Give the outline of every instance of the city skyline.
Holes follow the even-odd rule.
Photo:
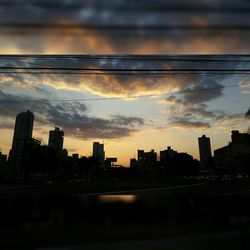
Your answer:
[[[21,134],[21,139],[24,138],[31,139],[33,132],[33,124],[35,121],[35,115],[29,109],[25,112],[17,113],[15,127],[13,134],[12,150],[7,153],[10,156],[13,151],[13,148],[16,148],[16,143],[18,135]],[[44,143],[41,145],[46,145],[51,148],[52,148],[57,152],[61,154],[63,149],[69,150],[67,147],[63,147],[64,139],[64,132],[59,127],[55,127],[55,130],[48,130],[48,144]],[[211,150],[211,145],[210,138],[205,135],[200,136],[202,137],[198,137],[198,149],[197,156],[199,153],[201,163],[208,161],[212,157],[214,149]],[[104,143],[102,144],[98,142],[92,142],[93,146],[92,150],[92,154],[87,156],[92,156],[95,158],[100,160],[100,162],[103,162],[105,158],[110,158],[105,156],[105,148]],[[151,145],[150,149],[148,154],[153,152],[155,154],[156,160],[160,160],[163,152],[171,150],[173,152],[178,152],[172,150],[177,148],[170,149],[174,145],[167,145],[164,149],[164,147],[159,150],[154,151],[154,145]],[[138,153],[137,160],[140,160],[139,152],[144,152],[146,148],[137,148]],[[127,162],[129,162],[136,157],[127,157]],[[73,154],[79,154],[78,150],[70,153]],[[114,152],[115,155],[119,154],[119,152]],[[126,164],[125,167],[129,167],[129,164]],[[29,123],[27,119],[32,119]],[[184,151],[183,151],[183,153],[189,153]],[[81,154],[79,156],[86,156]],[[120,163],[119,158],[118,159],[118,163]],[[107,155],[110,155],[109,151]],[[136,152],[134,152],[134,156],[135,156]],[[27,128],[24,127],[24,123],[25,125]],[[190,154],[194,157],[195,159],[194,155]],[[31,125],[28,124],[31,123]]]
[[[29,110],[25,111],[27,112],[22,112],[17,114],[15,124],[12,146],[9,152],[9,159],[17,146],[16,145],[18,141],[23,140],[24,144],[26,140],[37,139],[32,137],[33,131],[33,124],[35,120],[34,114]],[[58,153],[61,154],[64,149],[66,150],[68,149],[63,147],[64,139],[64,132],[59,127],[55,127],[55,129],[48,131],[48,144],[41,144],[50,147]],[[104,143],[102,144],[98,142],[93,142],[92,156],[102,162],[107,158],[105,155],[105,148]],[[149,152],[155,154],[155,160],[160,160],[160,153],[159,157],[153,149]],[[143,152],[145,151],[141,149],[137,149],[138,153],[138,161],[140,157],[139,155],[139,151]],[[75,152],[71,155],[78,154],[78,152]],[[172,148],[169,145],[168,150]],[[83,155],[80,156],[84,157]],[[114,158],[109,158],[112,159]]]

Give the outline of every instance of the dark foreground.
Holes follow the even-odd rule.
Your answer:
[[[1,221],[0,232],[0,241],[1,249],[93,249],[204,249],[250,249],[250,206],[249,197],[232,195],[225,196],[195,195],[132,195],[128,196],[98,196],[94,197],[64,196],[37,196],[1,197],[0,217]]]
[[[153,187],[148,185],[138,185],[137,190],[133,191],[135,187],[131,185],[130,190],[126,195],[96,195],[92,193],[78,193],[74,195],[60,195],[51,193],[50,195],[35,194],[31,188],[32,192],[15,195],[14,192],[0,196],[0,249],[54,249],[63,250],[70,249],[74,250],[87,249],[175,249],[250,249],[250,189],[249,180],[236,180],[224,182],[205,182],[199,183],[193,181],[174,185]],[[117,187],[125,192],[125,183],[116,183]],[[107,192],[115,192],[114,186],[104,186]],[[72,189],[77,184],[72,183],[67,186]],[[101,186],[93,190],[98,191]]]
[[[72,181],[65,183],[28,184],[24,183],[0,186],[0,195],[79,195],[86,196],[106,194],[135,194],[142,193],[163,195],[176,194],[207,194],[214,195],[235,194],[246,195],[250,194],[250,178],[246,178],[225,180],[218,180],[196,179],[191,178],[189,179],[182,178],[168,179],[145,179],[137,178],[139,179],[115,180],[102,180],[79,182],[81,181]]]

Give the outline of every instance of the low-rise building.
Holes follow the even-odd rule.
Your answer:
[[[250,134],[244,133],[240,133],[240,132],[236,130],[237,131],[232,131],[232,133],[231,137],[232,141],[228,145],[218,149],[217,148],[214,152],[215,168],[216,173],[220,174],[237,173],[246,173],[250,172],[249,158],[250,156]]]

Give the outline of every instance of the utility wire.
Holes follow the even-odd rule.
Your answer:
[[[79,56],[43,56],[39,55],[37,56],[0,56],[0,60],[14,60],[18,59],[25,60],[29,59],[33,60],[46,60],[50,62],[50,65],[41,63],[22,61],[21,62],[15,61],[18,64],[25,64],[29,66],[0,66],[0,73],[3,74],[80,74],[93,75],[91,74],[100,75],[120,75],[143,76],[160,76],[180,74],[249,74],[250,69],[244,68],[235,68],[231,69],[227,68],[220,68],[215,65],[210,65],[206,68],[200,66],[195,68],[176,68],[177,64],[174,68],[152,68],[152,66],[149,68],[139,68],[135,69],[131,68],[100,68],[82,67],[78,66],[78,67],[67,66],[60,67],[51,64],[51,60],[67,60],[67,63],[72,61],[77,64],[80,61],[86,61],[91,60],[95,61],[108,60],[106,61],[118,60],[121,62],[128,60],[137,61],[146,61],[151,63],[154,59],[156,61],[161,60],[187,62],[193,63],[194,62],[202,62],[206,63],[210,62],[215,63],[224,63],[220,65],[225,67],[225,63],[230,64],[233,62],[240,64],[250,62],[250,60],[246,60],[243,58],[249,58],[249,55],[240,55],[241,59],[235,59],[235,56],[219,56],[219,59],[209,58],[187,58],[186,56],[182,58],[176,57],[178,58],[167,56],[163,57],[159,56]],[[28,65],[34,65],[32,67]]]
[[[15,75],[20,74],[25,75],[95,75],[116,76],[124,76],[137,77],[135,76],[142,77],[164,77],[172,75],[180,75],[178,76],[185,75],[235,75],[249,75],[250,71],[236,72],[204,72],[206,71],[198,72],[175,72],[155,73],[133,73],[113,72],[95,72],[97,73],[89,72],[57,72],[59,71],[53,72],[52,71],[46,72],[37,72],[39,71],[34,72],[30,71],[24,72],[14,72],[0,71],[0,74],[9,75]]]
[[[250,11],[249,5],[245,4],[230,6],[221,6],[205,5],[201,4],[199,5],[175,3],[170,4],[166,2],[162,1],[145,2],[144,4],[137,3],[136,1],[124,4],[114,4],[114,1],[109,2],[105,1],[105,4],[97,3],[91,3],[90,6],[88,2],[78,1],[62,1],[32,1],[28,0],[16,1],[6,1],[2,0],[0,4],[1,7],[9,7],[14,8],[23,7],[28,5],[36,7],[53,9],[60,10],[64,9],[66,10],[71,9],[86,8],[90,8],[96,11],[106,11],[104,10],[112,11],[116,11],[123,12],[127,11],[145,12],[151,11],[158,12],[185,12],[214,13],[245,13]]]
[[[38,31],[44,28],[46,31],[54,29],[60,29],[63,31],[67,30],[79,29],[77,28],[88,30],[96,30],[100,31],[105,30],[103,31],[112,30],[118,32],[123,31],[121,32],[128,31],[148,30],[152,31],[181,30],[183,29],[188,30],[203,30],[207,31],[212,30],[244,30],[249,31],[250,25],[249,23],[241,24],[231,24],[227,25],[223,24],[218,24],[205,26],[199,25],[191,25],[187,24],[181,25],[157,24],[128,25],[126,24],[117,25],[105,24],[99,25],[101,24],[84,24],[80,23],[70,24],[48,23],[27,23],[17,22],[13,23],[7,22],[9,23],[0,22],[0,29],[6,28],[11,29],[34,29],[34,31]]]
[[[250,55],[246,54],[240,55],[220,55],[215,57],[219,58],[213,58],[214,56],[208,55],[200,56],[200,58],[191,58],[187,55],[182,57],[176,56],[152,56],[148,55],[142,56],[135,55],[135,56],[120,55],[118,56],[114,55],[100,56],[91,56],[63,55],[0,55],[0,60],[3,59],[20,60],[24,59],[41,60],[68,60],[73,59],[79,61],[110,61],[114,60],[125,61],[163,61],[198,62],[224,62],[228,63],[235,62],[250,62]],[[30,62],[24,62],[19,63],[24,63],[31,64]],[[205,57],[212,57],[210,58],[203,58]],[[239,57],[242,59],[235,59]],[[33,61],[32,64],[35,64]]]
[[[230,75],[237,74],[250,74],[250,69],[214,69],[216,68],[208,69],[195,69],[191,68],[169,69],[157,69],[153,68],[143,69],[139,69],[117,68],[118,69],[110,68],[90,68],[56,67],[14,67],[4,66],[0,68],[0,74],[37,74],[41,75],[42,74],[46,75],[48,74],[73,75],[77,74],[78,75],[113,75],[136,76],[155,76],[178,75],[183,75],[202,74],[206,75],[208,74],[215,75],[232,74]]]
[[[226,72],[250,72],[250,69],[246,68],[235,68],[231,69],[227,68],[193,68],[113,68],[115,67],[109,68],[104,68],[100,67],[96,68],[90,67],[63,67],[43,66],[37,67],[5,66],[0,66],[0,70],[5,70],[4,72],[10,73],[14,71],[15,72],[26,72],[26,70],[30,70],[30,72],[45,73],[60,71],[64,72],[73,71],[73,72],[77,71],[89,73],[93,74],[98,73],[102,73],[106,72],[113,73],[119,72],[138,73],[166,73],[170,72],[171,73],[178,72],[182,73],[183,72],[195,72],[199,73],[206,72],[217,72],[221,73]]]
[[[35,70],[40,71],[38,70],[46,71],[44,70],[57,71],[77,71],[98,72],[133,72],[149,72],[153,73],[158,72],[164,72],[162,73],[169,72],[230,72],[249,72],[250,70],[250,69],[245,68],[241,69],[232,69],[204,68],[206,69],[198,68],[197,69],[191,68],[176,68],[172,69],[166,68],[139,68],[135,69],[131,68],[93,68],[73,67],[26,67],[0,66],[0,70]],[[20,71],[15,71],[18,72]]]
[[[223,54],[215,55],[211,54],[193,55],[194,54],[180,55],[176,54],[170,55],[150,55],[152,54],[146,55],[132,55],[122,54],[116,55],[116,54],[92,55],[85,55],[69,54],[65,55],[51,54],[26,54],[22,55],[18,54],[2,54],[0,57],[7,57],[13,58],[11,57],[22,58],[54,58],[58,59],[72,57],[72,58],[91,59],[107,59],[111,58],[118,59],[116,58],[123,59],[136,59],[140,58],[145,59],[178,59],[178,60],[197,58],[199,59],[205,57],[214,58],[212,57],[225,58],[246,57],[250,57],[250,55],[248,54]]]

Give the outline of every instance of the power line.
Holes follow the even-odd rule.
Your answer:
[[[214,72],[229,72],[227,71],[234,72],[241,72],[250,71],[250,69],[245,69],[247,68],[241,69],[228,69],[208,68],[204,69],[200,68],[195,69],[193,68],[175,68],[171,69],[167,68],[136,68],[138,69],[132,68],[93,68],[73,67],[22,67],[4,66],[0,66],[0,70],[45,70],[66,71],[88,71],[93,72],[97,71],[97,72],[101,71],[104,72],[104,71],[111,72],[118,72],[116,71],[123,72],[148,72],[152,71],[157,72],[202,72],[204,71],[209,72],[209,71]]]
[[[222,74],[220,75],[229,74],[249,74],[250,69],[242,68],[244,69],[235,68],[231,69],[227,68],[216,68],[209,68],[216,66],[215,62],[220,63],[225,67],[224,63],[228,64],[235,63],[241,64],[250,62],[250,60],[246,60],[250,55],[242,55],[238,56],[228,55],[222,55],[217,58],[210,56],[207,59],[202,56],[195,58],[187,56],[179,57],[181,56],[152,56],[148,55],[144,56],[121,55],[117,56],[113,55],[103,56],[84,56],[66,55],[68,56],[48,55],[43,56],[41,55],[4,55],[0,56],[0,60],[25,60],[30,59],[34,62],[22,61],[14,61],[18,64],[35,65],[34,67],[26,66],[0,66],[0,74],[64,74],[107,75],[142,76],[159,76],[183,74],[187,75],[194,74]],[[202,68],[200,64],[197,69],[191,68],[170,68],[172,69],[156,68],[140,68],[136,69],[130,68],[101,68],[79,67],[72,67],[67,66],[61,67],[52,64],[51,60],[67,60],[67,63],[74,59],[74,63],[78,63],[81,61],[96,61],[98,62],[103,60],[108,61],[117,60],[121,63],[125,61],[139,61],[152,63],[156,61],[175,61],[179,62],[192,63],[196,62],[201,63],[213,63],[212,65],[208,65],[207,68]],[[37,63],[33,60],[45,60],[50,62],[50,65],[41,63]],[[240,60],[236,58],[240,56]],[[234,65],[230,65],[231,68]]]
[[[42,99],[36,100],[0,100],[0,103],[34,103],[39,102],[41,103],[46,102],[44,103],[51,102],[79,102],[98,101],[112,100],[129,99],[145,98],[163,96],[178,94],[185,94],[197,92],[210,91],[234,87],[239,87],[239,85],[237,84],[231,84],[233,85],[228,85],[213,87],[209,88],[189,89],[166,93],[160,94],[139,95],[131,95],[120,97],[114,97],[98,98],[94,98],[74,99],[60,99],[40,100]]]
[[[204,4],[192,5],[194,4],[169,3],[162,1],[145,2],[144,4],[141,4],[136,1],[124,4],[125,3],[116,4],[115,5],[113,1],[109,2],[105,1],[105,4],[99,2],[91,3],[91,4],[81,1],[67,2],[63,1],[31,1],[25,0],[19,1],[6,1],[2,0],[0,4],[1,7],[9,7],[14,8],[27,6],[28,5],[42,8],[57,9],[61,10],[62,9],[69,10],[67,9],[90,8],[96,11],[105,11],[105,10],[122,12],[129,11],[144,12],[148,11],[161,12],[185,12],[214,13],[245,13],[250,11],[249,5],[245,4],[230,6],[216,6]]]
[[[114,32],[116,31],[100,32],[96,31],[90,32],[80,31],[82,32],[76,31],[66,31],[66,35],[62,28],[62,30],[49,30],[49,32],[46,31],[45,35],[51,36],[72,37],[95,36],[101,37],[111,36],[116,38],[131,39],[144,39],[145,37],[153,39],[158,38],[169,38],[169,36],[174,37],[178,37],[178,39],[183,39],[182,36],[187,35],[201,35],[204,37],[208,37],[222,35],[225,37],[230,37],[231,40],[233,36],[239,36],[239,32],[241,32],[240,35],[244,35],[245,38],[250,36],[250,26],[248,29],[236,30],[237,29],[231,30],[224,29],[220,30],[208,30],[210,31],[204,30],[186,30],[182,29],[180,33],[173,30],[161,30],[163,31],[146,30],[135,32],[130,31],[126,32]],[[26,30],[22,29],[18,30],[12,30],[7,28],[6,30],[1,30],[1,34],[5,34],[15,36],[26,36],[24,37],[32,36],[32,37],[43,34],[36,29],[32,30]]]
[[[250,69],[246,68],[235,68],[231,69],[225,68],[227,69],[221,68],[113,68],[104,68],[100,67],[96,68],[88,67],[87,68],[81,67],[56,67],[50,66],[31,67],[9,66],[0,66],[0,70],[6,70],[2,73],[10,73],[14,71],[9,71],[11,70],[15,70],[14,72],[17,73],[26,73],[25,69],[26,70],[31,70],[28,72],[41,73],[48,73],[52,72],[53,73],[59,71],[70,73],[70,71],[74,71],[72,72],[78,71],[87,73],[92,74],[108,72],[111,73],[123,72],[127,73],[145,73],[145,72],[154,74],[157,73],[173,73],[177,72],[184,73],[198,72],[196,73],[209,72],[216,72],[221,73],[226,72],[235,73],[246,72],[246,73],[250,72]]]
[[[24,74],[29,75],[95,75],[116,76],[143,77],[165,77],[175,75],[173,76],[179,75],[177,76],[186,75],[249,75],[250,71],[238,72],[175,72],[155,73],[132,73],[112,72],[114,73],[102,72],[97,73],[89,72],[1,72],[0,70],[0,74],[11,75]]]
[[[31,68],[30,72],[28,68],[23,68],[22,71],[14,71],[9,69],[8,71],[0,71],[0,74],[4,74],[8,75],[13,74],[22,74],[45,75],[95,75],[128,76],[157,76],[162,77],[160,76],[177,75],[198,75],[196,74],[205,75],[234,75],[232,74],[246,75],[250,74],[250,69],[168,69],[113,69],[103,68],[105,69],[75,68],[38,68],[35,70]]]
[[[203,25],[183,24],[178,25],[160,24],[140,24],[136,25],[136,24],[131,25],[125,24],[89,24],[75,23],[71,24],[71,23],[67,24],[53,23],[33,23],[15,22],[13,23],[9,22],[3,23],[5,22],[0,22],[0,29],[6,28],[11,29],[31,29],[39,32],[43,29],[47,31],[56,29],[64,31],[72,30],[72,33],[76,29],[90,30],[101,31],[114,31],[118,32],[123,31],[121,32],[128,31],[133,31],[148,30],[153,31],[180,30],[184,29],[185,30],[203,30],[207,31],[212,30],[243,30],[249,31],[250,25],[246,23],[242,24],[232,24],[228,25],[222,24],[216,24],[204,26]]]
[[[120,55],[114,54],[108,54],[100,55],[96,54],[92,55],[85,55],[69,54],[65,55],[51,54],[21,54],[23,55],[17,54],[2,54],[0,57],[8,57],[13,58],[11,57],[22,58],[28,58],[32,57],[41,58],[56,58],[58,59],[63,58],[67,58],[69,57],[86,59],[90,58],[91,59],[96,59],[123,58],[121,59],[128,58],[136,58],[134,59],[140,58],[145,59],[150,58],[157,59],[161,58],[168,59],[173,59],[178,58],[176,59],[197,58],[202,58],[207,57],[211,58],[216,57],[221,58],[225,58],[246,57],[250,57],[250,55],[248,54],[221,54],[217,55],[209,54],[196,55],[190,54],[180,55],[176,54],[170,55],[153,55],[149,54],[144,55],[118,54]]]
[[[30,59],[35,60],[33,59],[46,60],[64,60],[75,59],[78,61],[101,61],[99,60],[106,61],[116,60],[125,61],[168,61],[201,62],[225,62],[229,63],[234,62],[250,62],[250,54],[232,55],[215,55],[219,58],[214,58],[214,55],[208,55],[196,56],[200,58],[191,58],[187,55],[181,57],[179,56],[167,56],[153,55],[155,56],[147,55],[117,55],[113,55],[97,56],[99,55],[93,56],[84,55],[82,56],[72,55],[67,55],[0,55],[0,59]],[[241,57],[241,59],[236,59],[234,58]],[[30,62],[22,62],[28,64]],[[210,58],[203,58],[208,57]]]

